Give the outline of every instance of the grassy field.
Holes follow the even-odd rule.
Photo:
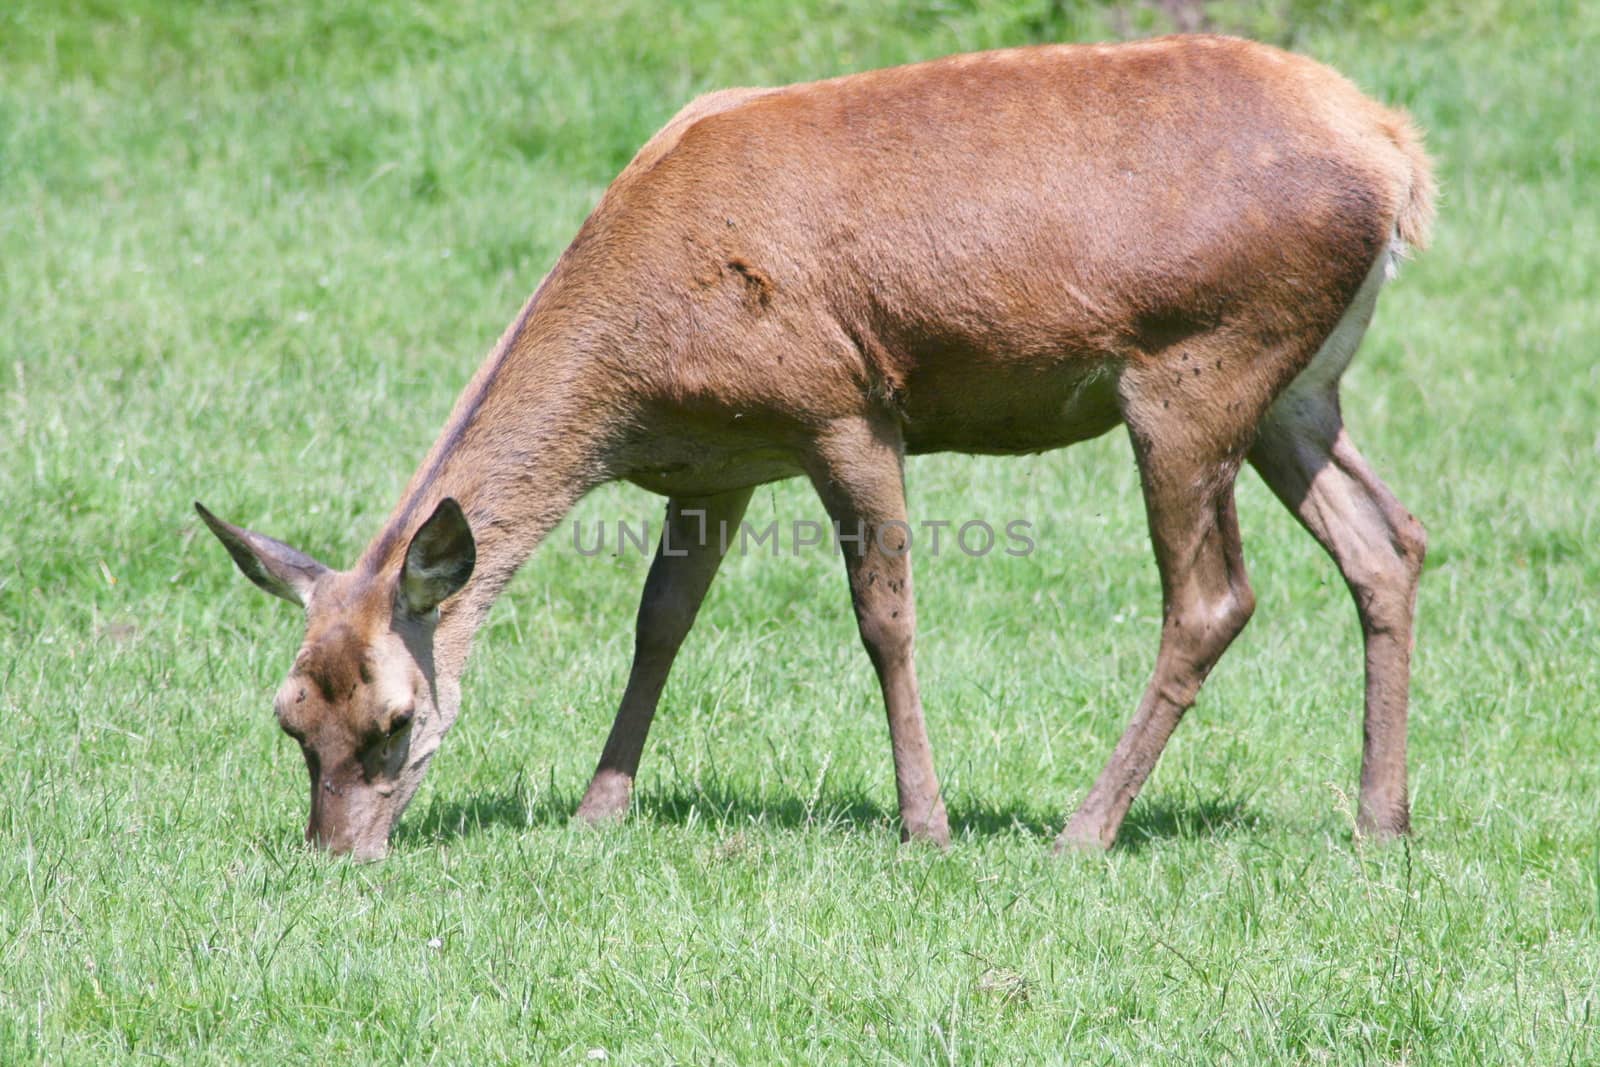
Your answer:
[[[1345,392],[1354,435],[1432,535],[1421,605],[1412,727],[1415,840],[1381,850],[1351,840],[1360,730],[1360,633],[1337,572],[1250,473],[1239,506],[1260,609],[1189,715],[1110,856],[1054,860],[1047,847],[1124,727],[1153,658],[1160,604],[1125,436],[1030,460],[922,458],[909,469],[914,517],[1029,517],[1040,549],[1027,559],[949,555],[919,563],[922,686],[957,839],[948,854],[897,847],[887,732],[835,559],[730,560],[668,687],[629,824],[601,835],[567,828],[621,692],[644,557],[581,558],[564,527],[512,585],[480,638],[459,723],[381,865],[334,862],[302,848],[306,771],[268,703],[300,636],[296,612],[249,587],[192,515],[191,498],[342,565],[376,529],[478,361],[630,153],[691,94],[716,86],[790,81],[979,47],[1163,30],[1154,5],[1101,10],[1042,0],[706,2],[667,8],[643,0],[319,3],[9,0],[0,19],[0,1062],[458,1062],[654,1062],[1593,1063],[1600,1059],[1600,360],[1600,10],[1576,3],[1213,5],[1219,22],[1328,60],[1427,127],[1444,186],[1437,243],[1389,288]],[[758,492],[752,520],[822,517],[808,489],[788,483]],[[606,488],[576,517],[656,519],[660,502],[635,489]]]

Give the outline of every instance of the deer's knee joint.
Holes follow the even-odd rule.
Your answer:
[[[1404,562],[1411,576],[1420,575],[1425,560],[1427,548],[1427,536],[1425,527],[1416,517],[1408,513],[1396,526],[1393,539],[1396,551]]]
[[[1386,544],[1365,549],[1344,568],[1365,630],[1381,633],[1405,633],[1410,631],[1417,586],[1426,554],[1427,538],[1423,523],[1407,514],[1390,525],[1390,535]]]
[[[1248,586],[1234,585],[1213,607],[1213,612],[1206,634],[1206,662],[1208,667],[1215,662],[1244,628],[1254,613],[1255,599],[1253,592]]]
[[[1175,640],[1187,660],[1203,673],[1207,672],[1242,630],[1254,612],[1255,598],[1248,585],[1237,584],[1223,591],[1188,605],[1168,616],[1169,637]]]

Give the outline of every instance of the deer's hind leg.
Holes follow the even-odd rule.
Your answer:
[[[1110,847],[1131,805],[1185,711],[1193,704],[1203,680],[1251,616],[1255,601],[1246,577],[1234,500],[1234,482],[1249,443],[1254,419],[1266,402],[1246,403],[1234,389],[1219,397],[1204,380],[1186,380],[1170,368],[1149,366],[1125,370],[1118,391],[1139,466],[1150,532],[1161,579],[1164,618],[1154,672],[1134,716],[1092,789],[1056,841],[1056,849]],[[1221,373],[1207,358],[1205,370]],[[1203,362],[1196,351],[1193,366]]]
[[[1358,821],[1360,831],[1379,836],[1401,835],[1410,829],[1406,773],[1408,694],[1416,596],[1426,548],[1425,530],[1377,476],[1350,439],[1340,415],[1336,382],[1303,390],[1293,389],[1269,413],[1249,458],[1271,489],[1336,562],[1355,600],[1365,645],[1365,718]]]

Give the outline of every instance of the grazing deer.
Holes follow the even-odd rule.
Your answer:
[[[310,842],[363,857],[377,857],[459,709],[459,681],[475,631],[512,574],[590,488],[619,478],[666,496],[670,553],[658,550],[642,594],[633,664],[613,727],[577,816],[592,823],[623,815],[663,684],[726,549],[703,531],[739,522],[755,485],[803,474],[841,528],[868,532],[843,551],[854,611],[886,704],[904,838],[946,843],[949,835],[913,666],[914,611],[903,486],[904,457],[926,452],[1033,453],[1127,427],[1139,468],[1164,605],[1155,673],[1111,759],[1056,845],[1106,848],[1206,675],[1252,614],[1232,488],[1246,458],[1337,563],[1354,596],[1365,640],[1366,708],[1358,826],[1377,836],[1407,831],[1406,722],[1413,615],[1425,533],[1359,454],[1342,425],[1338,385],[1400,255],[1427,242],[1434,185],[1418,135],[1404,115],[1369,100],[1337,73],[1307,59],[1234,38],[1182,36],[1113,46],[1045,46],[967,55],[784,88],[724,90],[694,101],[648,142],[612,185],[474,377],[385,525],[350,571],[334,571],[282,543],[199,513],[250,579],[306,609],[307,636],[275,701],[279,722],[303,749],[311,780]]]

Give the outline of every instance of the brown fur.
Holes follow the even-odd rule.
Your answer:
[[[1411,522],[1337,432],[1337,367],[1305,373],[1340,324],[1370,313],[1377,267],[1396,242],[1423,247],[1432,218],[1433,179],[1413,126],[1314,61],[1235,39],[1195,36],[1109,46],[1050,46],[962,56],[785,88],[725,90],[689,104],[624,169],[468,387],[390,520],[353,571],[316,579],[302,668],[331,703],[362,704],[360,693],[420,670],[409,753],[393,779],[361,779],[390,798],[349,847],[375,854],[457,711],[459,678],[474,631],[505,582],[578,498],[599,482],[622,478],[670,497],[669,518],[687,541],[695,510],[737,523],[754,484],[803,473],[843,525],[885,532],[904,520],[903,456],[936,451],[1015,453],[1059,447],[1126,424],[1141,468],[1166,609],[1155,678],[1110,766],[1063,835],[1063,844],[1107,844],[1185,707],[1254,606],[1238,546],[1232,480],[1247,455],[1339,561],[1358,596],[1397,589],[1385,603],[1410,605],[1422,543],[1388,535]],[[941,841],[948,837],[911,660],[914,620],[909,559],[879,546],[846,555],[854,606],[887,703],[905,833]],[[579,814],[594,821],[622,812],[662,684],[721,557],[714,544],[655,560],[641,606],[635,664],[611,738]],[[1363,774],[1363,826],[1388,833],[1404,829],[1404,662],[1382,636],[1403,626],[1409,654],[1410,607],[1368,624],[1369,736],[1389,738]],[[471,580],[436,613],[411,614],[395,594],[419,525],[446,498],[461,502],[477,549]],[[232,552],[277,553],[268,540],[213,522]],[[256,577],[280,595],[305,588],[303,558],[283,581]],[[372,663],[378,680],[360,683],[355,661]],[[312,827],[317,840],[343,842],[350,834]]]

